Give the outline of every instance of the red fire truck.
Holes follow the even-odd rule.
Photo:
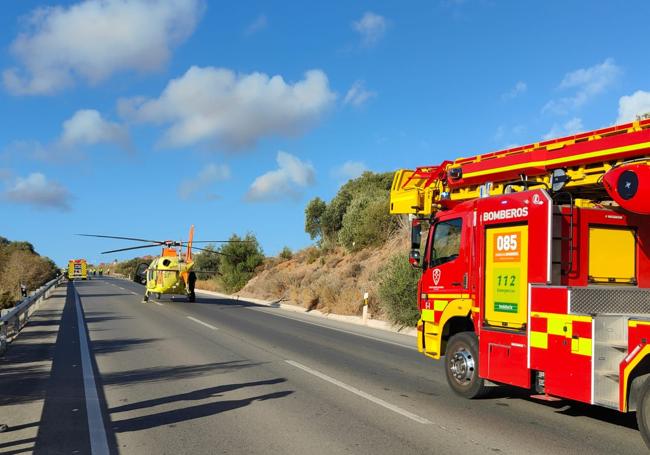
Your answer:
[[[411,215],[412,223],[411,265],[422,269],[417,298],[420,314],[418,325],[418,350],[434,360],[444,356],[448,383],[457,394],[471,399],[485,394],[492,384],[507,384],[529,389],[541,399],[563,398],[635,413],[644,442],[650,447],[650,243],[650,120],[639,121],[566,137],[396,173],[391,190],[391,213]],[[431,225],[425,243],[421,245],[422,225]]]

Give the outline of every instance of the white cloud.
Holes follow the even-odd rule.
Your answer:
[[[11,52],[21,65],[3,71],[4,84],[9,92],[16,95],[51,94],[73,85],[77,79],[82,79],[91,84],[96,84],[116,73],[130,70],[149,72],[161,69],[168,61],[173,47],[186,39],[194,30],[203,9],[203,0],[86,0],[68,7],[59,6],[38,8],[32,11],[26,22],[25,30],[17,36],[11,45]]]
[[[17,140],[6,146],[2,153],[9,157],[28,158],[38,160],[47,161],[85,158],[84,148],[95,145],[102,144],[114,145],[126,151],[132,151],[133,147],[127,127],[107,120],[97,110],[83,109],[77,111],[68,119],[63,122],[62,131],[59,137],[46,144],[33,140]]]
[[[579,69],[566,74],[558,87],[561,90],[575,90],[574,95],[549,101],[543,108],[541,112],[550,112],[558,114],[566,114],[572,110],[579,108],[595,96],[603,92],[614,83],[622,72],[622,69],[616,65],[613,59],[609,58],[603,62],[588,68]]]
[[[352,23],[353,29],[360,34],[363,46],[371,46],[377,43],[382,38],[386,31],[387,27],[387,22],[385,18],[372,12],[365,12],[359,20]]]
[[[245,35],[249,36],[254,34],[267,28],[268,24],[268,20],[267,15],[261,14],[252,22],[248,25],[244,31]]]
[[[188,199],[196,192],[206,189],[216,182],[226,180],[230,178],[230,168],[226,165],[209,164],[202,169],[195,178],[182,181],[179,186],[178,190],[179,196],[183,199]],[[213,193],[207,192],[207,199],[213,199],[216,197]]]
[[[353,179],[358,177],[366,171],[368,170],[367,166],[362,162],[352,161],[348,161],[340,166],[334,169],[332,173],[334,177],[342,179],[347,180]]]
[[[364,81],[359,80],[354,82],[350,89],[348,91],[344,99],[344,104],[350,104],[356,107],[359,107],[366,103],[368,100],[376,96],[376,93],[366,89]]]
[[[550,130],[543,137],[544,140],[554,139],[559,137],[573,135],[578,133],[584,131],[584,127],[581,118],[574,117],[563,124],[554,124]]]
[[[502,95],[502,99],[507,100],[513,99],[527,91],[527,85],[526,83],[522,81],[518,81],[512,89]]]
[[[30,173],[26,178],[17,177],[12,185],[9,186],[2,194],[2,198],[6,200],[14,203],[30,205],[37,207],[53,208],[66,211],[70,209],[70,194],[66,188],[55,182],[49,180],[41,173]]]
[[[646,92],[638,89],[633,95],[623,96],[619,99],[619,104],[618,117],[616,123],[624,123],[636,120],[636,117],[650,112],[650,92]]]
[[[276,160],[278,164],[278,169],[266,173],[256,178],[252,184],[245,198],[250,201],[264,201],[281,199],[287,197],[296,198],[300,196],[302,189],[313,184],[315,179],[315,172],[314,168],[310,163],[304,162],[292,155],[279,150]]]
[[[115,144],[125,149],[130,149],[131,145],[128,131],[126,127],[122,125],[108,121],[96,110],[85,109],[76,111],[70,119],[66,120],[63,124],[63,130],[59,142],[64,148],[71,148],[77,146],[87,146],[102,143],[110,143]]]
[[[173,147],[183,147],[205,142],[219,143],[235,149],[254,146],[260,138],[277,135],[289,136],[299,134],[318,120],[334,101],[337,96],[330,90],[327,76],[320,70],[307,71],[303,80],[293,83],[286,83],[280,75],[270,77],[264,73],[237,74],[230,70],[221,68],[192,66],[182,77],[170,81],[158,99],[147,100],[142,98],[122,100],[118,103],[118,110],[126,117],[136,121],[158,124],[170,124],[162,141],[162,145]]]

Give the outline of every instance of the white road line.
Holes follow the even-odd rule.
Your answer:
[[[89,344],[82,312],[81,304],[79,296],[73,285],[74,294],[77,316],[77,324],[79,332],[80,348],[86,408],[91,448],[91,454],[97,455],[109,454],[107,438],[97,392],[97,387],[94,375],[90,353]]]
[[[133,292],[131,292],[132,295],[136,295],[136,296],[140,294]]]
[[[311,368],[291,360],[284,360],[289,364],[304,371],[333,384],[350,392],[392,411],[403,416],[422,424],[431,424],[432,422],[425,418],[419,416],[365,392],[331,377]]]
[[[160,306],[164,306],[162,303],[155,301],[154,302],[154,303]]]
[[[218,328],[202,321],[198,319],[194,318],[190,316],[187,316],[187,319],[192,320],[192,321],[202,325],[209,328],[213,330],[218,330]]]
[[[307,321],[301,318],[294,317],[284,314],[275,311],[275,308],[246,307],[247,309],[255,311],[263,312],[263,313],[285,318],[311,325],[336,331],[361,337],[397,346],[403,348],[414,350],[418,350],[416,346],[402,344],[400,343],[351,331],[334,327],[329,325],[321,324],[315,322]]]

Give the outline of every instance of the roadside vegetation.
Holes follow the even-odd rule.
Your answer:
[[[407,260],[409,226],[407,218],[389,215],[389,196],[393,173],[367,173],[344,184],[329,202],[317,197],[308,202],[305,209],[305,230],[315,242],[313,246],[294,252],[285,247],[276,258],[267,258],[257,273],[241,291],[240,295],[269,299],[282,299],[309,308],[331,313],[361,315],[364,293],[369,292],[369,307],[372,317],[386,319],[396,325],[403,327],[416,325],[418,315],[416,299],[418,271],[412,269]]]
[[[11,308],[21,300],[20,284],[24,283],[27,287],[28,292],[36,289],[58,275],[59,270],[54,262],[49,258],[40,256],[35,250],[31,243],[22,241],[14,242],[0,236],[0,308]]]

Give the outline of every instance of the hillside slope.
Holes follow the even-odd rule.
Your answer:
[[[342,247],[327,249],[314,246],[297,252],[291,259],[271,258],[267,260],[260,272],[255,275],[238,294],[243,296],[277,300],[281,299],[304,307],[310,310],[317,309],[323,312],[350,315],[361,315],[364,293],[369,292],[369,310],[373,318],[385,319],[386,315],[379,294],[378,275],[396,254],[405,253],[408,249],[408,223],[402,223],[386,243],[380,246],[368,247],[359,251],[349,252]]]

